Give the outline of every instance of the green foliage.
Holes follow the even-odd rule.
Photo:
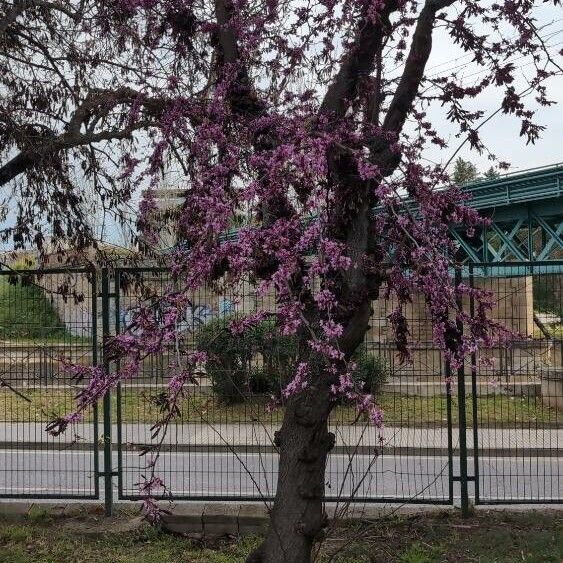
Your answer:
[[[453,175],[453,179],[456,184],[460,185],[476,180],[478,176],[478,172],[476,166],[472,163],[461,158],[458,158],[455,163]]]
[[[260,539],[255,537],[218,539],[212,542],[192,542],[186,538],[161,532],[146,526],[133,530],[121,531],[121,519],[117,518],[108,526],[89,514],[79,519],[64,518],[48,523],[30,523],[14,525],[0,521],[0,563],[74,563],[78,561],[84,563],[244,563],[249,554],[258,544]]]
[[[282,335],[278,331],[274,321],[268,320],[262,322],[241,334],[233,335],[228,328],[231,317],[211,321],[199,331],[196,343],[198,350],[206,351],[209,357],[206,366],[207,373],[211,380],[215,394],[226,404],[242,403],[249,394],[271,392],[282,387],[291,376],[298,352],[297,342],[295,338]]]
[[[34,505],[30,509],[26,515],[26,518],[29,522],[38,524],[42,523],[46,523],[50,522],[53,518],[52,514],[49,510],[39,506]]]
[[[0,543],[4,544],[10,542],[27,542],[30,537],[31,537],[32,533],[30,529],[24,525],[9,524],[2,528],[0,528]]]
[[[399,556],[399,563],[435,563],[439,562],[437,550],[423,545],[417,542],[413,544]]]
[[[364,349],[359,349],[354,356],[354,360],[357,365],[356,369],[353,374],[354,380],[358,382],[362,382],[363,391],[375,395],[379,395],[385,383],[391,374],[391,370],[387,361],[382,357],[367,353]]]
[[[266,412],[264,396],[253,397],[244,403],[234,404],[228,408],[213,394],[202,390],[189,393],[180,405],[181,415],[177,423],[199,423],[203,421],[214,424],[229,423],[245,423],[260,419],[269,424],[281,423],[284,412],[283,407],[271,413]],[[479,425],[488,428],[500,425],[510,427],[523,424],[541,428],[556,428],[560,422],[561,415],[555,408],[546,406],[539,397],[533,398],[525,396],[489,395],[479,397]],[[64,415],[73,407],[75,393],[74,389],[28,389],[22,391],[31,401],[15,400],[11,389],[0,388],[0,420],[7,422],[44,422],[52,419],[52,414]],[[378,403],[384,412],[386,423],[393,426],[407,427],[415,421],[425,426],[447,427],[447,406],[448,400],[446,395],[425,396],[409,396],[391,392],[381,392],[376,395]],[[159,408],[152,399],[150,388],[124,388],[120,398],[122,423],[153,423],[159,416]],[[332,411],[332,419],[340,424],[352,424],[357,417],[357,410],[354,405],[340,404]],[[453,396],[451,400],[453,425],[458,425],[459,411],[457,397]],[[473,400],[468,396],[466,403],[466,422],[471,426],[473,418]],[[113,419],[117,418],[117,397],[113,393],[111,405]],[[93,414],[90,410],[85,415],[85,422],[93,421]]]
[[[563,302],[559,288],[557,275],[544,275],[540,276],[533,276],[533,298],[534,310],[543,313],[551,313],[563,318]]]
[[[32,253],[28,254],[22,253],[17,256],[11,261],[8,262],[8,267],[12,270],[31,270],[37,268],[37,262],[35,257]]]
[[[206,367],[207,373],[211,380],[214,391],[221,401],[227,404],[243,403],[250,394],[268,394],[278,392],[287,384],[293,375],[298,355],[298,343],[296,337],[281,335],[272,319],[264,321],[240,335],[234,335],[227,329],[231,318],[215,319],[206,325],[199,331],[196,343],[198,350],[206,351],[209,357]],[[362,384],[363,391],[378,395],[389,374],[389,366],[384,360],[361,349],[353,356],[358,368],[354,371],[354,379]]]
[[[335,529],[330,541],[323,543],[318,563],[364,563],[371,562],[400,563],[441,563],[446,561],[464,563],[513,563],[517,561],[528,563],[560,563],[563,546],[563,538],[561,518],[557,511],[525,511],[514,513],[502,511],[480,512],[467,521],[451,514],[421,514],[411,517],[378,520],[368,529],[363,521],[361,526],[341,527]],[[0,563],[106,563],[244,563],[250,553],[262,540],[257,537],[237,537],[211,541],[193,542],[186,538],[144,527],[128,531],[121,530],[121,519],[117,518],[108,523],[88,514],[77,518],[66,518],[36,523],[27,520],[17,524],[0,520]]]
[[[484,174],[483,177],[488,180],[492,180],[496,179],[500,177],[500,172],[499,174],[498,170],[491,166]]]
[[[45,295],[44,291],[25,276],[3,275],[0,279],[0,338],[9,339],[24,338],[61,338],[65,336],[66,330],[57,313]]]

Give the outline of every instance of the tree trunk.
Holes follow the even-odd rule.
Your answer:
[[[310,563],[313,545],[322,534],[327,522],[323,500],[325,493],[325,473],[327,457],[335,442],[335,436],[328,429],[328,419],[334,403],[330,393],[331,378],[317,366],[318,373],[310,373],[310,386],[290,399],[287,405],[281,429],[275,435],[275,441],[279,451],[279,464],[277,488],[268,532],[263,544],[247,558],[247,563]],[[349,358],[364,338],[371,310],[370,303],[366,301],[355,311],[340,342],[341,348]],[[314,369],[310,363],[310,372]]]
[[[247,563],[310,563],[313,544],[320,537],[327,522],[323,501],[325,490],[325,472],[328,453],[334,447],[335,436],[328,431],[328,418],[334,403],[330,394],[330,384],[336,382],[319,366],[326,365],[324,360],[317,358],[313,363],[309,362],[309,387],[291,398],[287,405],[281,429],[277,432],[275,440],[279,450],[279,465],[277,489],[267,535],[262,545],[248,557]],[[338,302],[345,305],[345,315],[339,320],[345,327],[343,335],[338,339],[338,347],[348,360],[362,341],[369,327],[369,319],[372,313],[371,300],[378,290],[379,283],[372,279],[371,295],[366,290],[367,280],[362,269],[358,268],[345,273],[341,280],[340,291]],[[370,211],[368,203],[362,201],[355,216],[348,222],[346,243],[349,256],[357,261],[368,246],[369,238],[368,232]],[[302,341],[301,351],[307,349],[308,334]],[[310,321],[316,316],[312,312]]]
[[[277,490],[273,509],[270,515],[270,524],[268,533],[262,545],[247,558],[247,563],[306,563],[310,561],[312,549],[315,541],[321,534],[326,523],[326,516],[323,506],[323,499],[325,491],[325,471],[327,456],[334,444],[334,435],[328,431],[328,418],[332,405],[329,395],[329,386],[319,377],[316,383],[289,401],[281,428],[276,434],[275,440],[280,452]]]

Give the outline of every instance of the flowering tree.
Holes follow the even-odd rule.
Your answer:
[[[61,432],[121,379],[135,377],[144,356],[171,346],[190,291],[204,284],[233,288],[249,278],[263,295],[275,290],[276,310],[260,310],[230,323],[232,332],[243,331],[271,315],[282,332],[299,339],[299,357],[294,376],[276,400],[285,403],[284,421],[274,440],[280,453],[277,489],[268,535],[249,562],[309,562],[313,546],[326,524],[323,502],[326,460],[336,438],[328,430],[328,417],[337,399],[344,397],[377,426],[384,420],[375,398],[355,386],[352,356],[368,331],[372,300],[393,295],[398,305],[389,317],[401,359],[409,357],[409,328],[403,309],[414,293],[424,294],[436,341],[454,368],[478,347],[507,336],[488,316],[492,296],[452,281],[450,271],[457,251],[447,234],[451,224],[465,225],[470,237],[482,220],[464,204],[464,197],[441,166],[427,165],[422,156],[428,145],[447,146],[428,116],[428,106],[438,104],[473,149],[486,150],[478,133],[484,114],[475,107],[475,99],[493,87],[503,96],[500,112],[521,121],[521,135],[532,144],[542,131],[526,101],[533,92],[535,105],[549,105],[544,81],[561,69],[544,41],[535,13],[545,2],[502,0],[491,2],[444,0],[114,0],[92,4],[96,13],[83,32],[116,49],[117,58],[99,77],[103,91],[88,86],[89,76],[77,79],[84,87],[84,98],[62,112],[74,112],[60,136],[77,135],[74,146],[93,147],[144,131],[143,143],[123,146],[119,181],[128,186],[142,180],[151,186],[141,208],[139,226],[147,242],[155,239],[153,189],[167,160],[176,159],[185,174],[185,202],[177,223],[178,238],[185,242],[170,258],[177,289],[163,297],[167,313],[158,322],[150,308],[139,310],[129,331],[113,340],[112,349],[122,368],[111,375],[98,368],[68,368],[89,379],[74,413],[53,422],[51,432]],[[204,353],[178,352],[169,383],[166,414],[154,429],[162,432],[178,411],[178,404],[206,358]],[[449,70],[443,74],[426,72],[437,28],[444,43],[454,44],[470,55],[481,71],[469,79]],[[13,178],[23,172],[26,185],[37,186],[38,161],[29,168],[0,167],[0,178]],[[524,89],[517,89],[518,69],[510,57],[516,52],[532,61]],[[470,318],[458,304],[473,291],[475,314]],[[110,120],[113,134],[93,138],[94,129]],[[234,217],[244,218],[236,237],[225,237]],[[50,155],[68,155],[68,143],[51,144]],[[154,475],[143,487],[147,495],[162,485]],[[87,116],[80,109],[88,99]]]
[[[140,99],[136,88],[146,67],[154,81],[158,78],[159,58],[166,55],[160,50],[151,54],[149,46],[142,46],[140,37],[125,48],[124,28],[115,33],[107,26],[119,27],[119,21],[109,18],[114,3],[97,0],[13,0],[0,5],[0,186],[4,187],[3,196],[12,196],[10,220],[0,232],[3,240],[13,242],[16,248],[30,246],[42,252],[45,240],[48,236],[53,245],[81,249],[95,242],[89,213],[94,201],[98,209],[107,211],[123,222],[127,222],[128,202],[136,186],[121,171],[133,158],[140,131],[149,136],[159,122],[165,102],[163,97]]]

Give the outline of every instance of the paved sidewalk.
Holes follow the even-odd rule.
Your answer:
[[[410,448],[420,450],[446,450],[448,446],[448,427],[386,427],[380,431],[372,427],[343,425],[330,428],[336,435],[336,446],[353,448],[357,446],[367,448],[382,444],[386,448]],[[165,445],[225,447],[248,447],[271,446],[276,426],[242,423],[238,424],[217,424],[213,425],[193,424],[171,425],[163,442]],[[512,450],[511,455],[518,455],[518,451],[533,449],[558,451],[563,458],[563,429],[548,429],[520,428],[514,429],[480,428],[478,439],[480,448]],[[0,423],[0,448],[9,444],[40,444],[64,447],[76,441],[86,444],[94,442],[94,426],[90,424],[79,425],[76,429],[70,428],[62,436],[52,437],[45,432],[45,423]],[[122,443],[130,445],[151,443],[151,424],[122,424]],[[467,447],[473,449],[473,432],[467,429]],[[452,438],[454,447],[458,444],[459,430],[453,427]],[[114,444],[118,438],[118,426],[113,424],[112,431]],[[102,437],[103,427],[99,424],[98,440]]]

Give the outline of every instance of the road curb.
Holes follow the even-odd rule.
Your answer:
[[[410,456],[424,456],[433,457],[448,456],[448,448],[427,446],[385,446],[381,447],[371,446],[357,446],[337,445],[331,450],[331,454],[347,455]],[[212,444],[199,444],[193,445],[181,444],[165,445],[160,448],[160,452],[191,453],[209,453],[218,454],[225,453],[248,454],[269,454],[276,453],[277,449],[272,445],[238,444],[231,446]],[[13,442],[0,442],[0,450],[53,451],[80,451],[84,452],[93,451],[93,443],[79,443],[17,442]],[[495,448],[483,447],[479,449],[479,455],[485,457],[517,457],[526,456],[548,458],[559,458],[563,455],[559,449],[555,448]],[[143,452],[150,444],[123,444],[120,449],[119,444],[113,443],[111,448],[113,452]],[[467,448],[467,454],[470,458],[474,455],[474,448]]]
[[[267,529],[269,518],[268,508],[262,503],[213,502],[215,503],[188,502],[175,504],[169,513],[163,515],[163,528],[168,532],[185,536],[191,539],[214,538],[227,535],[239,536],[254,535],[263,535]],[[0,519],[11,521],[21,521],[25,520],[40,521],[44,518],[93,518],[109,532],[131,531],[140,525],[139,510],[139,502],[120,502],[114,504],[114,516],[110,518],[103,517],[103,506],[99,503],[8,502],[0,502]],[[325,507],[330,521],[334,520],[336,511],[339,521],[357,521],[368,522],[399,515],[410,516],[429,514],[458,512],[459,508],[452,505],[363,505],[358,503],[350,505],[341,515],[342,506],[330,504]],[[563,513],[563,505],[500,505],[475,507],[475,511],[534,511]]]

